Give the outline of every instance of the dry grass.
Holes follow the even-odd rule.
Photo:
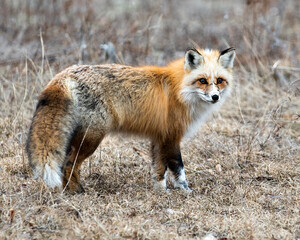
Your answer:
[[[106,0],[82,1],[40,1],[4,0],[0,11],[0,110],[0,238],[7,239],[72,239],[199,239],[212,232],[217,239],[300,239],[299,205],[300,201],[300,84],[299,51],[300,33],[299,2],[295,0],[285,1],[225,1],[172,1],[110,1]],[[105,63],[105,57],[100,45],[109,41],[115,44],[118,62],[135,65],[150,64],[163,64],[183,54],[192,41],[203,47],[225,48],[228,44],[237,48],[236,77],[236,86],[232,97],[220,112],[215,114],[194,138],[182,142],[182,152],[186,168],[187,179],[194,191],[189,196],[173,189],[169,194],[159,195],[153,191],[150,176],[151,161],[148,152],[149,141],[134,137],[118,136],[107,137],[93,156],[84,163],[82,175],[86,193],[77,195],[62,194],[58,191],[51,191],[42,184],[32,179],[28,170],[24,144],[39,93],[55,73],[67,66],[81,62],[88,64]]]

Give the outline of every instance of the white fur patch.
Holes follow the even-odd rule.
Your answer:
[[[60,171],[57,166],[53,168],[47,164],[45,164],[43,174],[43,179],[47,184],[50,188],[59,187],[63,186],[62,185],[62,181],[60,173]]]
[[[154,182],[154,190],[159,191],[165,191],[167,189],[166,184],[166,179],[162,179],[164,180]]]
[[[186,131],[184,136],[185,138],[189,138],[195,135],[197,132],[200,126],[207,118],[215,108],[218,103],[213,105],[214,104],[203,102],[204,101],[200,102],[197,105],[191,106],[191,110],[190,112],[192,120],[191,124],[188,127]]]
[[[166,191],[167,189],[166,181],[167,175],[167,170],[164,175],[164,179],[160,181],[158,181],[154,180],[154,190],[159,191]],[[154,179],[157,177],[153,176],[153,180]]]
[[[208,112],[204,112],[201,117],[197,117],[199,118],[193,120],[193,121],[188,127],[185,133],[184,138],[190,138],[194,136],[197,132],[198,131],[200,126],[205,120],[208,115]]]
[[[212,53],[212,49],[210,49],[206,48],[205,50],[204,48],[204,53],[207,54],[211,54]]]
[[[180,92],[180,93],[183,97],[186,102],[190,104],[195,104],[198,99],[194,96],[197,96],[198,92],[199,91],[192,86],[186,86],[188,87],[184,87]]]
[[[77,86],[76,82],[69,77],[65,79],[65,83],[67,88],[70,92],[76,88]]]
[[[179,175],[178,180],[178,182],[181,182],[186,181],[185,171],[184,168],[182,168]]]
[[[186,182],[186,180],[185,171],[183,167],[180,171],[180,173],[177,180],[174,179],[173,184],[175,188],[184,188],[183,184],[182,183]]]
[[[178,188],[189,192],[192,190],[188,187],[188,184],[186,180],[185,173],[185,171],[183,167],[180,171],[179,175],[177,179],[176,180],[174,175],[172,180],[174,187],[174,188]]]

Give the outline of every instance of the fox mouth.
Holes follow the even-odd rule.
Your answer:
[[[218,103],[220,100],[221,99],[216,100],[210,99],[206,99],[205,102],[209,103],[214,104]]]
[[[210,95],[201,93],[200,95],[199,93],[200,98],[205,102],[213,104],[215,104],[220,101],[220,97],[219,95],[217,99],[213,99]]]
[[[205,99],[204,102],[212,104],[217,104],[215,103],[219,102],[219,100],[213,101],[215,100],[209,100]]]
[[[213,104],[215,104],[219,102],[219,100],[207,100],[206,102]]]

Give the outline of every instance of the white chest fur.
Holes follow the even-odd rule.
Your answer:
[[[190,108],[191,112],[190,112],[192,120],[185,133],[184,138],[189,138],[194,136],[197,132],[201,124],[203,124],[211,114],[215,111],[222,105],[223,101],[221,101],[215,104],[204,102],[202,101],[196,105],[191,106]]]

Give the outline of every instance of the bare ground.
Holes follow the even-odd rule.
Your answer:
[[[300,199],[300,72],[299,64],[300,20],[299,15],[300,5],[298,1],[225,1],[211,1],[154,1],[150,4],[145,1],[36,1],[4,0],[0,15],[0,84],[0,239],[201,239],[209,236],[213,239],[300,239],[300,221],[299,217]],[[27,163],[24,145],[38,95],[53,75],[67,66],[80,63],[91,64],[109,62],[99,45],[112,41],[116,48],[117,62],[132,65],[155,64],[161,65],[184,54],[184,50],[194,42],[203,47],[224,49],[228,45],[237,47],[237,60],[235,66],[235,91],[220,112],[214,114],[193,138],[184,140],[181,147],[188,181],[194,192],[186,194],[172,188],[169,194],[158,194],[152,190],[151,173],[151,163],[148,140],[132,136],[110,136],[105,139],[95,154],[84,163],[81,174],[86,193],[72,195],[49,189],[41,183],[32,179]]]

